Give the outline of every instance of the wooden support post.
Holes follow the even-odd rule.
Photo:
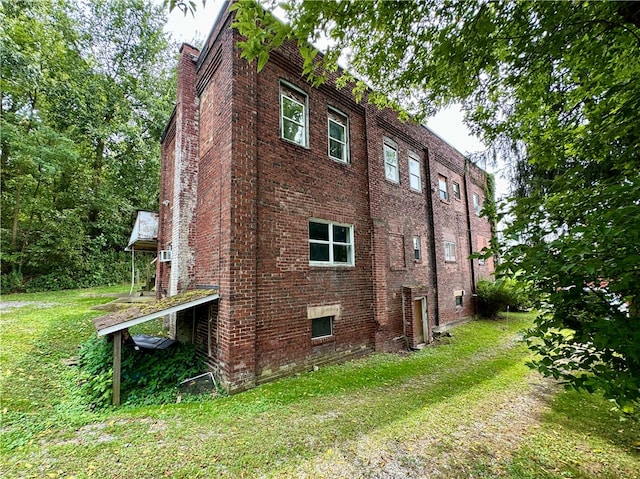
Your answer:
[[[113,338],[113,369],[112,392],[112,402],[114,406],[120,406],[121,367],[121,357],[122,335],[122,331],[115,331]]]

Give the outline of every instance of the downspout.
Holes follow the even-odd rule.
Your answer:
[[[464,191],[466,203],[465,211],[466,211],[467,228],[469,248],[469,256],[473,255],[473,242],[471,226],[471,214],[469,202],[470,200],[468,193],[468,185],[469,178],[467,173],[469,161],[465,157],[464,186]],[[476,274],[474,262],[473,258],[469,258],[470,263],[471,281],[472,294],[476,294],[476,280],[475,278]]]
[[[431,189],[432,182],[430,165],[429,150],[425,148],[424,153],[426,175],[429,181],[428,186],[425,190],[427,210],[427,216],[426,220],[429,230],[431,238],[429,246],[429,255],[430,259],[435,300],[434,304],[435,318],[435,325],[440,326],[439,315],[439,299],[438,276],[438,264],[436,252],[436,246],[435,229],[433,209],[433,195]]]
[[[402,297],[402,307],[403,329],[403,335],[405,343],[407,347],[408,350],[409,346],[407,334],[407,324],[406,320],[405,301],[405,295],[403,290]]]

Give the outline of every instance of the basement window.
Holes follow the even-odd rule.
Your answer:
[[[284,139],[304,147],[308,147],[308,98],[306,94],[300,90],[283,82],[280,86],[281,130],[281,137]]]
[[[316,339],[321,338],[328,337],[333,335],[333,324],[334,316],[325,316],[311,319],[311,335],[312,339]]]

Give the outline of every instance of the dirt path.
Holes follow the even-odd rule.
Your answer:
[[[52,306],[59,304],[57,303],[53,303],[33,301],[0,301],[0,312],[23,307],[29,306],[39,308],[48,308]]]
[[[529,431],[537,429],[542,415],[549,407],[549,400],[557,390],[557,385],[532,374],[528,391],[524,393],[508,393],[498,397],[488,398],[474,405],[459,417],[439,420],[435,410],[433,420],[425,420],[423,427],[410,428],[409,434],[391,439],[384,432],[377,436],[366,435],[329,451],[322,457],[301,465],[296,472],[295,477],[308,478],[362,478],[381,479],[479,477],[507,477],[503,464],[520,448]]]

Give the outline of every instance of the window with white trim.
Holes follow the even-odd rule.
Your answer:
[[[444,175],[439,175],[438,178],[439,198],[442,200],[447,201],[449,200],[449,196],[447,186],[447,179]]]
[[[447,241],[446,240],[444,244],[445,248],[445,261],[448,262],[455,262],[456,260],[456,244],[453,242]]]
[[[421,171],[419,158],[414,154],[410,152],[408,160],[410,181],[410,188],[415,191],[420,192],[422,191]]]
[[[419,261],[421,260],[421,244],[420,237],[418,236],[414,236],[413,239],[414,260]]]
[[[480,216],[481,214],[482,206],[481,201],[479,195],[474,193],[473,196],[473,206],[476,216]]]
[[[349,162],[349,142],[348,117],[342,113],[332,108],[328,108],[328,153],[329,157],[335,160],[347,163]]]
[[[354,265],[353,226],[312,219],[314,220],[309,220],[309,256],[310,264],[314,265],[329,266],[335,265],[346,266]]]
[[[453,190],[453,195],[455,199],[459,200],[461,199],[461,195],[460,184],[456,182],[453,182],[452,188]]]
[[[334,316],[325,316],[311,319],[311,338],[315,339],[333,336],[333,326]]]
[[[305,147],[308,147],[308,98],[305,93],[282,82],[280,88],[280,108],[281,130],[281,137],[284,139]]]
[[[396,144],[392,141],[385,138],[383,145],[384,162],[385,170],[385,175],[388,180],[398,184],[399,182],[398,153],[398,149]]]

